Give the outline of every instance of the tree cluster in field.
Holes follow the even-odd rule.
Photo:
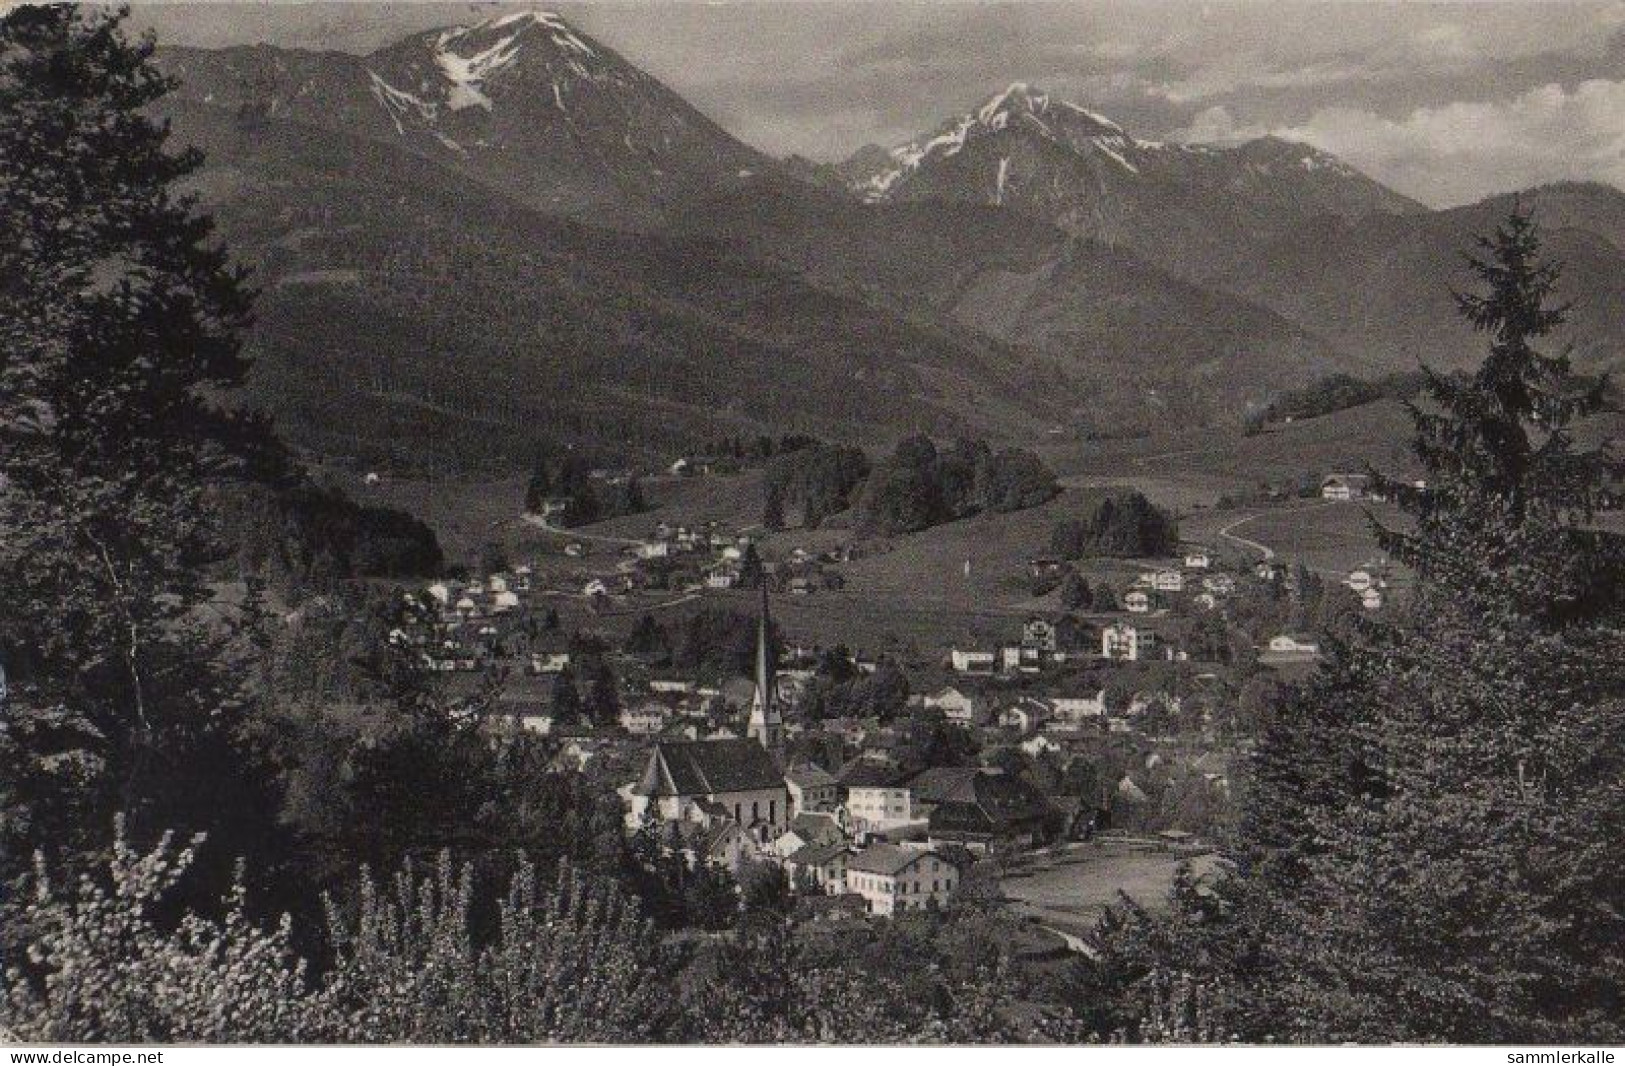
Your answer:
[[[1062,519],[1054,525],[1051,536],[1051,550],[1062,559],[1071,560],[1095,557],[1153,558],[1170,556],[1178,550],[1179,535],[1176,521],[1166,512],[1154,505],[1139,492],[1119,492],[1100,498],[1080,517]]]
[[[821,654],[813,676],[796,701],[796,714],[809,723],[835,718],[876,718],[884,723],[904,712],[910,693],[909,680],[896,662],[889,658],[881,658],[870,673],[861,672],[845,646],[838,646]]]
[[[1054,497],[1059,490],[1053,475],[1033,452],[1014,448],[994,451],[987,442],[962,438],[940,451],[931,439],[922,435],[904,439],[889,457],[875,464],[855,502],[858,531],[866,534],[889,535],[913,532],[982,512],[1004,513],[1036,506]]]
[[[869,460],[861,448],[812,442],[793,449],[782,449],[766,463],[764,470],[764,525],[770,529],[784,528],[786,506],[800,508],[802,527],[815,530],[829,517],[847,510],[851,506],[852,496],[869,472]]]
[[[803,434],[788,433],[775,438],[767,434],[753,436],[731,435],[706,442],[697,454],[712,463],[713,472],[727,472],[762,465],[780,456],[786,456],[805,449],[825,447],[818,438]]]
[[[330,591],[335,582],[345,579],[427,577],[440,573],[446,563],[435,532],[415,516],[393,508],[355,503],[339,489],[302,481],[287,487],[236,486],[220,489],[217,507],[223,527],[222,537],[236,545],[238,572],[258,576],[295,595],[300,591]]]
[[[525,488],[524,508],[528,514],[542,515],[550,501],[558,501],[563,509],[549,518],[557,525],[571,527],[644,511],[648,507],[638,478],[631,474],[615,479],[594,477],[592,463],[572,449],[560,453],[546,450],[535,462]]]
[[[1309,419],[1371,403],[1384,398],[1409,400],[1423,390],[1426,379],[1420,371],[1390,373],[1372,381],[1341,373],[1326,376],[1301,389],[1283,392],[1247,419],[1245,429],[1248,434],[1257,434],[1272,424]]]

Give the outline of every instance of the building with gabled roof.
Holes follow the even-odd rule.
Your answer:
[[[808,844],[789,856],[785,863],[792,877],[803,874],[811,878],[825,893],[832,894],[843,893],[846,889],[846,873],[848,864],[856,849],[844,841],[827,844]]]
[[[938,907],[946,904],[960,879],[960,870],[952,861],[929,849],[879,843],[870,845],[848,859],[846,865],[846,889],[864,898],[869,914],[888,915],[904,911],[926,909],[933,901]]]
[[[1043,794],[1023,777],[981,767],[977,769],[944,769],[924,771],[910,783],[916,813],[928,819],[930,842],[960,844],[974,850],[984,850],[996,844],[1032,845],[1043,841],[1054,813]]]
[[[738,825],[762,840],[776,835],[790,821],[789,796],[782,776],[770,753],[752,738],[730,738],[704,741],[657,742],[652,749],[643,774],[632,793],[631,821],[636,825],[649,816],[668,822],[687,819],[689,807],[704,800],[722,806]]]
[[[839,784],[835,777],[816,764],[809,762],[803,762],[792,766],[785,772],[785,782],[790,796],[792,817],[804,811],[825,811],[833,809],[839,801]]]

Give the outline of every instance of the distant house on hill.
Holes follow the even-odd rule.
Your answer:
[[[1312,635],[1285,633],[1271,637],[1260,653],[1258,662],[1265,665],[1304,663],[1311,663],[1319,659],[1320,649],[1318,641]]]
[[[1152,573],[1150,577],[1150,584],[1153,589],[1159,592],[1174,593],[1182,592],[1184,588],[1184,575],[1180,570],[1172,569],[1162,569]]]
[[[1044,653],[1053,653],[1057,648],[1057,635],[1055,625],[1046,618],[1034,617],[1027,620],[1023,626],[1021,645],[1023,649],[1029,649]]]
[[[1150,613],[1152,603],[1150,595],[1142,589],[1132,589],[1123,596],[1123,608],[1130,613],[1141,614]]]
[[[656,701],[646,701],[626,708],[621,712],[619,720],[622,727],[635,736],[651,736],[662,732],[671,717],[671,710],[665,705]]]
[[[1122,661],[1137,661],[1145,657],[1154,640],[1154,634],[1149,630],[1143,630],[1127,622],[1115,622],[1101,629],[1101,655],[1104,659]]]
[[[999,712],[998,723],[1001,727],[1015,730],[1023,735],[1034,732],[1042,723],[1053,717],[1053,711],[1049,704],[1031,697],[1022,697]]]
[[[955,648],[951,651],[950,660],[953,670],[958,673],[966,675],[992,675],[997,667],[997,656],[994,652],[980,651],[968,651]]]
[[[1320,494],[1323,499],[1329,500],[1348,501],[1364,499],[1369,495],[1370,477],[1364,474],[1341,473],[1329,475],[1322,481]]]
[[[977,716],[978,703],[974,697],[952,686],[948,686],[935,693],[927,694],[922,698],[921,705],[925,710],[940,710],[947,720],[966,725],[972,724]]]

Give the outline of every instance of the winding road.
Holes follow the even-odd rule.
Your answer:
[[[520,517],[524,523],[550,533],[586,542],[593,542],[624,546],[636,545],[641,542],[634,538],[617,537],[603,534],[588,533],[579,529],[559,527],[547,521],[545,517],[533,514],[525,514]]]
[[[1237,535],[1235,531],[1247,524],[1261,518],[1272,515],[1320,510],[1347,502],[1339,500],[1322,500],[1300,507],[1256,512],[1240,517],[1217,530],[1217,536],[1241,547],[1259,553],[1261,561],[1267,561],[1276,557],[1276,551],[1262,542],[1246,537]]]

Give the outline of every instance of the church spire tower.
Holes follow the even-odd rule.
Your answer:
[[[751,708],[747,732],[748,737],[755,740],[777,757],[782,751],[784,726],[778,702],[775,664],[770,642],[770,618],[767,585],[764,579],[761,585],[761,600],[758,624],[758,640],[755,683],[756,689]]]

